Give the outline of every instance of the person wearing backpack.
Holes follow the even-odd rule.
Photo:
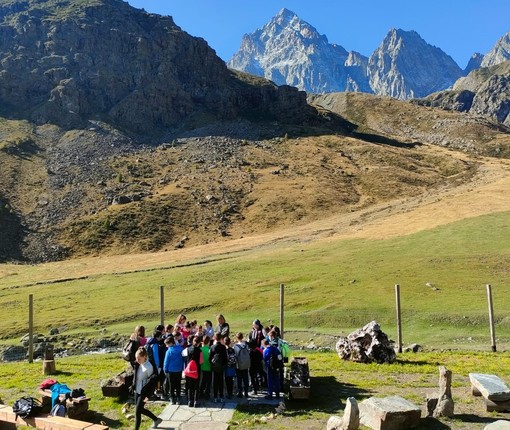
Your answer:
[[[233,394],[233,384],[234,376],[236,376],[237,360],[236,354],[234,349],[231,345],[231,341],[229,337],[225,337],[224,342],[226,347],[227,359],[227,365],[225,369],[225,383],[227,390],[227,398],[232,400]]]
[[[237,342],[234,346],[234,350],[236,355],[237,363],[236,373],[237,377],[238,397],[241,398],[243,397],[243,387],[244,389],[244,395],[247,399],[249,396],[248,392],[249,388],[249,371],[251,362],[250,357],[250,352],[247,343],[243,339],[243,334],[239,332],[236,335]]]
[[[227,361],[226,346],[222,343],[223,337],[219,333],[215,335],[215,341],[210,350],[209,361],[211,364],[211,368],[213,376],[213,390],[214,400],[216,403],[223,402],[224,389],[224,385],[223,381],[224,377],[224,371]]]
[[[268,393],[265,399],[273,399],[273,393],[275,393],[275,396],[278,400],[280,397],[280,370],[283,365],[283,359],[280,351],[277,346],[277,342],[273,340],[269,342],[269,346],[265,348],[263,353],[264,361],[266,365],[267,373],[267,385]]]
[[[154,371],[153,367],[148,358],[147,350],[143,347],[139,347],[135,355],[136,357],[136,363],[132,389],[133,389],[135,397],[135,430],[139,430],[141,422],[141,416],[142,414],[147,416],[153,420],[153,428],[157,428],[162,421],[162,420],[149,410],[145,408],[145,401],[154,391],[158,379],[158,375]]]
[[[200,360],[201,356],[200,339],[194,336],[192,345],[187,348],[187,356],[188,362],[187,369],[192,369],[197,372],[194,374],[186,374],[186,368],[185,370],[186,390],[186,394],[188,401],[188,407],[196,407],[198,402],[198,391],[200,376]]]
[[[153,366],[155,371],[159,377],[158,383],[160,390],[160,395],[164,396],[167,394],[162,391],[164,388],[165,372],[164,374],[163,366],[166,349],[164,345],[161,331],[157,330],[153,332],[153,336],[148,339],[145,347],[148,353],[148,358]]]

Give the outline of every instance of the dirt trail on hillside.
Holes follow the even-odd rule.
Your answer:
[[[478,171],[471,181],[456,187],[448,186],[415,197],[391,201],[351,213],[336,215],[301,226],[291,226],[284,230],[228,241],[157,253],[83,258],[45,264],[37,267],[36,273],[30,273],[30,281],[17,278],[17,266],[11,265],[0,266],[0,277],[10,276],[17,285],[63,277],[63,273],[70,278],[95,275],[103,273],[124,272],[179,265],[195,264],[204,260],[234,257],[237,253],[256,251],[319,240],[335,240],[359,238],[370,239],[383,239],[416,233],[460,220],[497,212],[510,211],[510,200],[507,196],[510,189],[510,160],[475,158],[479,165]],[[473,161],[473,158],[465,154],[448,151],[463,161]],[[443,148],[429,147],[429,151],[447,151]]]

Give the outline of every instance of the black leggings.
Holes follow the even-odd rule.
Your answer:
[[[159,418],[155,415],[149,410],[145,409],[145,407],[144,396],[139,395],[141,394],[136,393],[135,396],[135,430],[137,430],[140,428],[141,420],[141,414],[145,415],[155,421]]]
[[[170,396],[174,399],[178,399],[181,395],[181,386],[182,372],[170,372],[166,374],[170,384]]]
[[[223,382],[224,378],[224,372],[222,371],[219,372],[213,371],[213,390],[214,398],[223,397],[224,395],[224,386]]]

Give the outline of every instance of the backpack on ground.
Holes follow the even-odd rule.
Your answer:
[[[36,399],[32,397],[22,397],[15,401],[13,407],[13,411],[16,415],[16,417],[26,418],[28,417],[35,416],[41,412],[42,408],[42,404]]]
[[[269,365],[270,363],[270,369],[274,371],[278,371],[278,373],[283,366],[283,358],[279,350],[275,347],[270,347],[272,348]]]
[[[250,367],[251,361],[250,356],[250,352],[247,345],[245,344],[238,344],[237,347],[238,347],[237,362],[237,368],[241,370],[249,369]]]
[[[54,405],[50,412],[51,417],[52,416],[56,416],[65,417],[66,413],[66,407],[62,404],[58,403]]]
[[[137,340],[131,339],[125,344],[125,345],[122,352],[122,358],[127,361],[132,362],[136,361],[135,360],[135,354],[139,346],[139,342]]]

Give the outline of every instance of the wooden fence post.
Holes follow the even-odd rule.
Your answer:
[[[496,341],[495,334],[494,317],[494,313],[492,297],[491,284],[486,284],[488,302],[489,314],[490,329],[491,341],[491,347],[493,352],[496,352]]]
[[[284,337],[284,284],[280,284],[280,333],[282,340]]]
[[[402,334],[401,315],[400,294],[400,288],[399,284],[396,284],[395,287],[396,306],[397,326],[397,338],[398,352],[402,354]]]
[[[165,311],[164,302],[164,286],[160,286],[160,322],[164,327],[164,315]]]
[[[34,349],[33,340],[33,294],[29,294],[29,315],[28,319],[29,331],[29,338],[28,357],[28,361],[29,363],[33,363],[33,353]]]

